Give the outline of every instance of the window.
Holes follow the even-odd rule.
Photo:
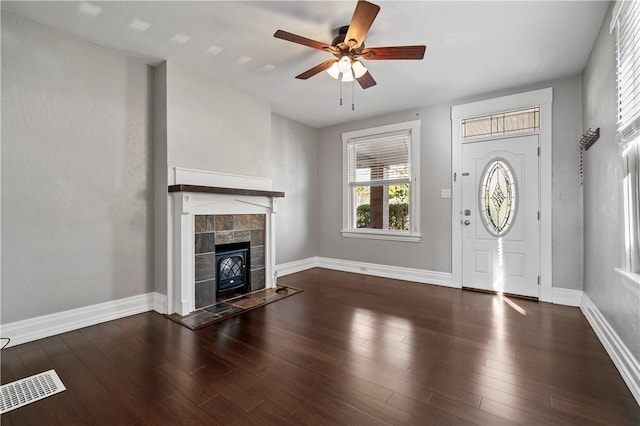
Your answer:
[[[614,22],[616,34],[617,88],[618,121],[617,126],[617,139],[622,151],[624,171],[623,187],[624,191],[625,240],[625,270],[634,273],[640,273],[640,149],[638,145],[640,141],[640,2],[634,1],[623,1],[616,5],[617,16],[614,10]]]
[[[483,221],[487,231],[496,236],[502,236],[506,234],[510,228],[516,213],[516,184],[511,169],[503,159],[496,159],[489,163],[484,172],[480,185],[480,211],[482,211]]]
[[[629,272],[640,273],[640,228],[639,230],[640,222],[638,215],[640,214],[639,202],[640,176],[639,172],[640,158],[638,143],[633,143],[626,147],[623,153],[623,161],[624,173],[623,184],[625,235],[624,239],[625,249],[624,269]]]
[[[382,239],[419,241],[419,207],[418,203],[420,120],[342,134],[343,144],[343,236]]]
[[[462,119],[461,122],[461,139],[466,140],[476,138],[499,136],[520,133],[536,132],[540,130],[540,107],[534,107],[525,109]]]
[[[635,1],[624,1],[621,7],[617,22],[617,79],[619,115],[618,120],[618,139],[622,142],[630,141],[637,138],[640,134],[640,4]]]

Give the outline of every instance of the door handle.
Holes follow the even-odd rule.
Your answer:
[[[470,223],[470,220],[465,220],[464,223],[464,225],[468,225],[466,226],[470,225],[471,221]]]

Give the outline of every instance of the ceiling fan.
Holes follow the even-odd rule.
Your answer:
[[[334,54],[335,58],[327,60],[296,76],[295,78],[305,80],[325,70],[333,77],[341,81],[350,81],[357,80],[361,87],[366,89],[377,84],[360,59],[371,60],[394,60],[409,59],[422,60],[427,46],[421,45],[411,46],[365,47],[364,40],[380,9],[378,5],[363,0],[359,0],[356,7],[349,25],[341,27],[338,34],[330,45],[281,30],[275,32],[274,37]]]

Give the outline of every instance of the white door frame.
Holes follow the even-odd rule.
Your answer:
[[[540,157],[539,189],[540,193],[540,262],[540,282],[539,301],[552,302],[553,296],[552,269],[552,115],[553,88],[547,88],[533,91],[455,106],[451,107],[452,136],[452,286],[462,288],[462,178],[462,141],[460,135],[461,119],[538,106],[540,107],[540,123],[539,140],[541,152]],[[495,135],[486,139],[495,139]]]

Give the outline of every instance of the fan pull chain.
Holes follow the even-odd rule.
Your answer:
[[[355,84],[356,80],[355,73],[352,68],[352,75],[353,79],[352,80],[352,111],[355,111]]]
[[[353,78],[352,83],[352,111],[355,111],[355,81],[356,83],[355,73],[352,71]],[[340,89],[340,100],[339,105],[342,106],[343,104],[343,87],[342,74],[339,74],[338,83],[339,81]]]

